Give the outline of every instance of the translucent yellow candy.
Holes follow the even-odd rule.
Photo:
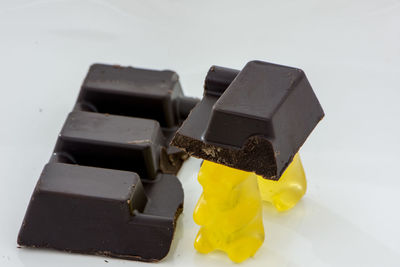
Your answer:
[[[280,179],[276,181],[265,179],[257,175],[259,188],[260,188],[261,198],[265,201],[272,203],[278,211],[283,211],[288,210],[295,206],[305,193],[306,191],[306,180],[304,170],[300,158],[299,154],[296,154],[292,162],[285,171],[282,175]]]
[[[201,226],[194,243],[196,250],[202,253],[208,253],[214,250],[221,250],[226,252],[231,260],[235,262],[241,262],[254,255],[264,241],[264,231],[262,219],[262,201],[258,190],[257,177],[254,173],[246,172],[208,161],[204,161],[198,175],[198,179],[203,188],[203,192],[196,206],[193,217],[195,222]]]

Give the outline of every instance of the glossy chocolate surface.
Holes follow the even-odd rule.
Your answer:
[[[183,151],[168,145],[174,133],[196,103],[197,99],[184,97],[179,82],[177,74],[171,71],[158,71],[96,64],[91,67],[82,87],[73,111],[69,114],[60,133],[50,161],[44,168],[32,195],[18,238],[18,244],[25,246],[51,248],[71,252],[102,255],[142,261],[157,261],[166,256],[170,248],[176,225],[176,221],[183,208],[183,190],[178,178],[174,176],[187,156]]]

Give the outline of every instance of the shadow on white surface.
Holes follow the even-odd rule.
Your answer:
[[[284,259],[279,266],[297,266],[295,262],[305,262],[305,260],[315,263],[316,259],[319,266],[362,266],[361,262],[366,262],[370,266],[389,266],[398,260],[398,254],[366,232],[361,230],[358,226],[326,207],[319,204],[315,201],[306,197],[298,205],[288,212],[279,213],[269,204],[264,204],[264,224],[267,237],[264,246],[260,251],[261,256],[267,261],[272,258],[271,253],[279,258]],[[292,253],[296,250],[301,251],[301,253]]]

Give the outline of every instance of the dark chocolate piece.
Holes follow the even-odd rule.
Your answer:
[[[115,170],[59,163],[49,163],[45,167],[34,191],[22,225],[18,239],[18,244],[28,246],[50,248],[71,252],[76,252],[88,254],[99,254],[107,256],[144,261],[158,261],[167,255],[172,240],[177,218],[182,210],[183,190],[181,185],[174,175],[159,174],[155,182],[141,181],[138,175],[133,172]]]
[[[268,179],[278,180],[297,152],[311,132],[324,115],[323,111],[303,71],[299,69],[258,61],[251,61],[239,72],[234,70],[213,66],[207,75],[205,83],[205,93],[203,99],[193,110],[176,134],[171,144],[184,149],[190,155],[247,171],[251,171]]]
[[[198,99],[184,96],[179,81],[179,77],[175,72],[167,70],[160,71],[100,64],[94,64],[90,68],[88,73],[82,85],[80,93],[77,102],[76,109],[80,110],[111,114],[145,118],[157,120],[163,128],[171,128],[179,126],[183,120],[185,120],[190,111],[199,100]]]
[[[102,114],[90,112],[74,111],[68,116],[59,136],[54,152],[53,157],[58,157],[59,152],[63,156],[67,155],[70,162],[74,164],[130,171],[135,171],[141,178],[154,179],[159,171],[159,167],[161,148],[165,141],[158,122],[154,120]]]
[[[182,150],[174,149],[168,149],[169,144],[177,129],[186,118],[192,108],[198,103],[198,99],[184,96],[179,81],[179,77],[175,72],[167,70],[161,71],[142,69],[130,67],[123,67],[116,65],[93,64],[90,68],[88,73],[82,85],[74,110],[144,118],[150,119],[158,121],[165,138],[165,149],[161,152],[168,154],[162,155],[162,159],[169,159],[162,162],[163,169],[168,173],[176,174],[187,156]]]
[[[170,248],[177,219],[183,208],[183,189],[177,177],[166,173],[176,174],[187,156],[185,152],[168,145],[175,132],[198,100],[184,97],[176,74],[171,71],[156,71],[95,64],[91,67],[83,85],[73,112],[69,114],[60,133],[50,161],[45,167],[34,191],[18,237],[18,244],[26,246],[52,248],[60,250],[89,254],[95,254],[142,261],[157,261],[166,256]]]

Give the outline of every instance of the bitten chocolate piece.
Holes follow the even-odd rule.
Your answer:
[[[242,71],[213,66],[208,73],[206,78],[204,96],[200,103],[196,106],[173,138],[171,144],[184,149],[188,153],[193,156],[223,164],[235,168],[247,171],[251,171],[268,179],[278,180],[297,152],[311,132],[324,115],[323,111],[303,71],[299,69],[258,61],[253,61],[246,64]]]
[[[158,261],[167,255],[171,245],[177,217],[182,209],[183,190],[178,180],[172,175],[160,174],[156,183],[141,182],[138,175],[133,172],[115,170],[59,163],[49,163],[45,167],[34,191],[17,240],[20,245],[50,248],[72,252],[76,252],[88,254],[98,254],[121,258],[145,261]]]

